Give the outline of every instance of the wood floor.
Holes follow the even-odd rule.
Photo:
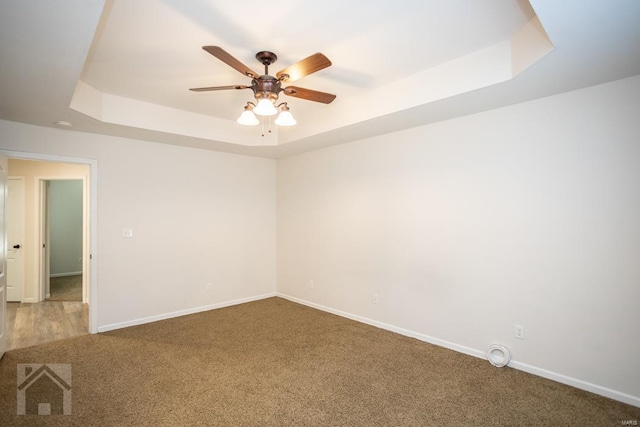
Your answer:
[[[76,301],[46,301],[38,303],[7,303],[7,328],[6,332],[7,350],[17,349],[81,335],[88,333],[88,304]]]

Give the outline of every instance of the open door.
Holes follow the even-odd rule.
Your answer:
[[[7,176],[7,182],[5,204],[6,242],[6,293],[8,302],[22,302],[22,298],[25,278],[24,249],[25,241],[25,230],[24,226],[25,220],[25,186],[24,177],[15,177]]]
[[[6,241],[5,218],[5,205],[7,184],[6,183],[8,162],[6,157],[0,155],[0,358],[3,356],[7,347],[5,331],[6,331],[7,311],[6,305],[7,301],[6,288]]]

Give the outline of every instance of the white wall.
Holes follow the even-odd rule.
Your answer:
[[[273,294],[275,289],[275,161],[134,140],[39,127],[0,120],[0,149],[82,158],[97,159],[97,261],[98,325],[101,330],[152,319],[159,316]],[[126,239],[122,237],[122,228],[133,228],[134,237]],[[212,291],[206,291],[206,283],[212,283]]]
[[[50,234],[50,275],[55,277],[82,273],[83,229],[83,180],[51,180],[49,184],[48,198],[49,208]]]
[[[502,343],[510,348],[515,366],[640,406],[640,88],[640,76],[574,92],[282,159],[278,163],[278,294],[483,357],[491,343]],[[514,339],[514,324],[525,325],[525,340]],[[379,294],[379,304],[372,303],[373,294]]]

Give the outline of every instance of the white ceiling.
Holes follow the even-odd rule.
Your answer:
[[[213,0],[0,0],[0,119],[53,127],[58,120],[70,121],[74,130],[267,157],[278,157],[472,113],[626,77],[640,73],[640,0],[530,0],[411,0],[351,2],[340,0],[274,2],[247,0],[238,3]],[[201,49],[202,45],[218,45],[259,73],[264,72],[254,53],[265,49],[277,53],[279,59],[269,70],[271,74],[314,53],[323,52],[334,65],[293,83],[297,86],[337,94],[336,101],[328,105],[284,96],[299,124],[261,137],[259,127],[245,127],[234,122],[246,102],[252,99],[250,90],[237,90],[195,93],[189,87],[250,84],[247,78]]]

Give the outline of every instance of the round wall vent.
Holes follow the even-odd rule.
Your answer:
[[[502,367],[506,366],[509,362],[511,358],[508,348],[503,345],[499,344],[492,344],[488,349],[487,353],[487,357],[490,363],[494,366],[498,367]]]

